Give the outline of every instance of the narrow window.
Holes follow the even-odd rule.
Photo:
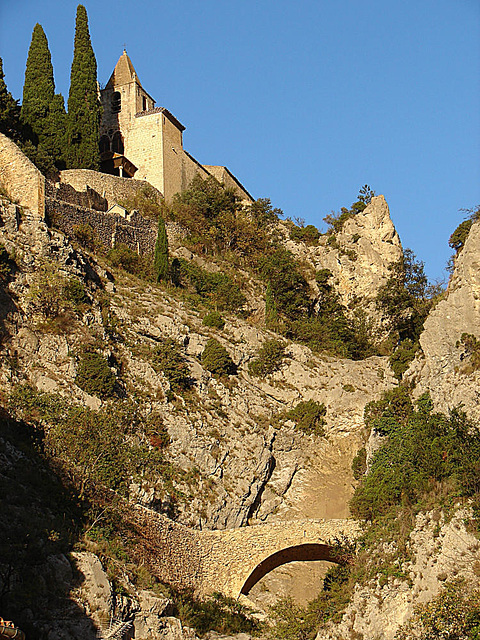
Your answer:
[[[124,151],[124,147],[123,138],[120,132],[121,131],[116,131],[112,139],[112,151],[121,155],[123,155]]]
[[[147,100],[145,96],[143,96],[143,111],[147,111]]]
[[[121,110],[121,96],[120,92],[115,91],[112,96],[111,107],[112,113],[119,113]]]

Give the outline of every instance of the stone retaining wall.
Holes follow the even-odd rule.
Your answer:
[[[0,133],[0,185],[4,188],[11,199],[22,206],[30,210],[34,217],[40,221],[44,221],[45,193],[45,178],[42,174],[11,139]]]
[[[117,215],[104,213],[72,204],[48,198],[46,202],[46,215],[51,224],[69,236],[75,238],[80,227],[90,226],[94,230],[96,240],[107,250],[121,243],[126,245],[131,249],[139,254],[143,254],[153,252],[157,235],[156,224],[137,213],[133,213],[126,219]]]

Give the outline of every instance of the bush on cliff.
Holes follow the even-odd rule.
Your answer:
[[[249,373],[255,376],[265,376],[273,373],[278,370],[279,370],[285,358],[285,344],[279,340],[272,339],[264,342],[258,350],[256,358],[249,363],[248,367]]]
[[[89,394],[102,398],[106,398],[113,395],[116,383],[116,377],[103,356],[96,352],[86,351],[81,355],[79,360],[75,382],[78,386]]]
[[[286,413],[286,417],[294,422],[298,429],[309,435],[312,434],[319,436],[323,436],[325,432],[324,430],[326,410],[326,406],[311,399],[307,401],[301,401],[292,409]]]
[[[173,339],[167,338],[155,347],[152,356],[152,364],[156,371],[161,371],[165,376],[174,390],[185,390],[191,387],[193,383],[187,362],[181,350],[179,343]]]
[[[202,365],[215,376],[230,375],[236,374],[237,368],[225,347],[224,347],[214,338],[209,339],[201,356]]]

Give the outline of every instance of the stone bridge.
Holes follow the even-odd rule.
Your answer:
[[[292,561],[321,560],[336,562],[334,546],[336,538],[345,537],[351,541],[359,535],[360,525],[356,521],[347,519],[325,520],[321,519],[295,520],[216,531],[198,531],[176,523],[153,511],[137,506],[132,512],[130,518],[142,546],[147,551],[152,570],[162,581],[167,582],[178,588],[192,588],[199,595],[205,595],[216,591],[235,598],[243,594],[247,595],[252,587],[264,576],[277,567]]]

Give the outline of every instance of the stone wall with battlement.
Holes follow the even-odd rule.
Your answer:
[[[88,187],[95,191],[102,197],[106,199],[109,207],[120,201],[124,201],[134,196],[137,191],[147,186],[155,189],[147,181],[128,178],[124,178],[90,170],[82,169],[60,171],[60,183],[65,183],[70,185],[77,191],[83,192]],[[156,190],[160,199],[163,194]]]
[[[30,210],[34,217],[40,220],[44,220],[45,187],[45,178],[35,166],[12,140],[0,133],[0,186],[4,188],[10,198],[22,206]]]
[[[192,588],[201,596],[217,591],[231,597],[237,597],[242,593],[247,593],[251,586],[274,568],[291,561],[320,560],[335,562],[335,541],[345,536],[349,541],[354,539],[360,534],[360,526],[356,521],[348,519],[326,520],[296,520],[217,531],[199,531],[180,525],[153,511],[136,506],[130,517],[143,546],[148,550],[149,556],[155,558],[152,568],[160,579],[178,588]]]

